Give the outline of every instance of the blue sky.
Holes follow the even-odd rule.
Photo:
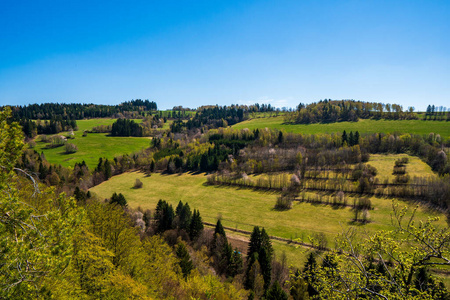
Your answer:
[[[155,100],[160,108],[171,108],[176,105],[194,108],[206,104],[234,104],[270,103],[278,107],[295,107],[299,102],[308,103],[327,98],[336,99],[352,99],[402,104],[404,108],[411,106],[423,111],[429,103],[450,107],[450,1],[256,1],[117,1],[113,0],[103,1],[18,1],[0,2],[0,105],[51,102],[65,102],[113,104],[137,98]]]

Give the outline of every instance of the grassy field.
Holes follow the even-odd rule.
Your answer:
[[[334,237],[350,226],[354,226],[367,235],[379,230],[386,230],[392,228],[391,223],[392,201],[389,199],[372,197],[371,201],[375,209],[369,212],[371,223],[364,225],[354,225],[351,221],[353,217],[353,211],[349,208],[341,208],[337,209],[330,206],[294,202],[293,209],[286,211],[277,211],[273,209],[278,193],[258,191],[233,187],[210,186],[205,184],[206,178],[205,174],[193,174],[171,175],[153,174],[149,176],[139,172],[131,172],[114,177],[90,190],[101,199],[109,198],[113,192],[119,192],[125,195],[130,207],[134,208],[139,207],[154,211],[158,199],[165,199],[175,207],[179,201],[188,202],[191,208],[199,209],[204,221],[214,223],[218,217],[222,218],[224,226],[251,231],[254,226],[264,226],[270,235],[296,239],[309,243],[309,237],[323,232],[328,240],[328,246],[333,246]],[[297,267],[302,267],[311,249],[297,246],[277,241],[272,241],[276,255],[279,259],[284,253],[288,264]],[[378,176],[391,176],[395,160],[405,155],[372,155],[369,163],[379,168]],[[435,176],[427,165],[417,158],[409,156],[408,173]],[[439,225],[446,226],[446,219],[444,215],[421,206],[416,216],[419,220],[431,216],[440,216]],[[140,179],[143,183],[143,189],[132,189],[136,179]],[[229,230],[227,234],[245,239],[250,237]],[[398,201],[402,207],[407,206],[414,207],[416,203],[409,203]],[[353,203],[352,198],[348,198],[348,203]]]
[[[87,120],[81,120],[77,121],[78,129],[75,133],[75,138],[68,141],[74,144],[78,147],[78,152],[71,154],[64,154],[64,147],[60,147],[51,149],[45,149],[46,143],[37,142],[35,149],[39,153],[43,152],[47,160],[51,163],[56,163],[67,167],[72,166],[77,162],[81,162],[84,160],[91,169],[96,166],[100,157],[105,157],[111,160],[116,156],[135,152],[150,147],[150,139],[146,137],[139,138],[137,137],[112,137],[102,133],[88,133],[86,137],[82,137],[83,130],[91,130],[94,126],[103,125],[111,125],[116,119],[91,119]],[[142,122],[142,120],[135,120],[138,122]]]
[[[400,120],[360,120],[357,122],[342,122],[327,124],[296,124],[294,125],[284,124],[284,116],[277,117],[255,118],[231,126],[237,129],[247,128],[251,130],[258,128],[271,128],[282,129],[287,132],[311,134],[326,133],[337,133],[341,134],[344,130],[348,131],[358,131],[361,133],[376,133],[380,132],[387,133],[399,132],[401,133],[428,134],[432,132],[440,134],[443,139],[450,139],[450,123],[443,121]]]
[[[114,177],[98,186],[91,189],[101,200],[111,197],[112,193],[119,192],[123,194],[132,208],[140,207],[146,209],[154,210],[159,199],[166,200],[175,207],[179,201],[188,202],[191,208],[199,209],[205,222],[215,222],[218,217],[222,218],[224,226],[251,231],[254,226],[264,226],[270,235],[301,240],[308,243],[310,236],[321,233],[325,235],[331,247],[335,236],[349,226],[356,226],[368,234],[381,230],[391,229],[391,222],[392,200],[383,198],[370,198],[375,209],[369,212],[371,223],[364,225],[354,225],[351,221],[353,217],[353,211],[349,208],[341,208],[337,209],[329,206],[295,202],[291,210],[285,211],[277,211],[273,209],[278,193],[257,191],[232,187],[210,186],[205,184],[206,178],[204,174],[193,174],[171,175],[153,174],[149,176],[139,172],[131,172]],[[293,263],[297,259],[303,262],[303,258],[296,258],[300,250],[290,245],[276,245],[277,251],[286,252],[289,262]],[[421,207],[416,215],[417,219],[424,219],[428,216],[441,215],[439,224],[445,226],[445,216]],[[134,190],[133,186],[136,179],[140,179],[143,183],[143,188]],[[408,204],[399,200],[402,206]],[[351,197],[347,203],[353,203]],[[411,208],[415,205],[411,203]]]
[[[393,168],[397,159],[404,157],[408,157],[409,161],[406,165],[406,172],[411,178],[416,177],[436,177],[437,175],[433,173],[430,166],[422,161],[420,158],[414,156],[410,156],[406,154],[391,155],[371,154],[368,164],[376,168],[378,172],[376,177],[382,182],[386,177],[392,182],[396,176],[392,174],[393,172]]]

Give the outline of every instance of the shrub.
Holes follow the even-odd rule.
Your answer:
[[[51,143],[47,145],[46,148],[55,148],[60,147],[64,145],[66,141],[66,138],[62,136],[57,135],[53,136],[47,141]],[[41,139],[42,141],[42,138]]]
[[[141,181],[138,179],[136,179],[134,186],[135,189],[138,189],[143,187],[143,185],[142,181]]]
[[[288,210],[292,208],[292,197],[289,195],[283,195],[279,197],[278,197],[274,208],[278,210]]]
[[[50,137],[46,135],[40,135],[40,142],[47,143],[51,142],[50,141]]]
[[[65,153],[68,154],[77,152],[78,150],[77,146],[71,143],[66,143],[65,146]]]

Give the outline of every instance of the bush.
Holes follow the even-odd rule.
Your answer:
[[[289,195],[283,195],[279,197],[278,197],[274,208],[277,210],[288,210],[292,208],[292,202],[293,200],[291,196]]]
[[[78,150],[77,146],[71,143],[66,143],[65,146],[65,153],[68,154],[77,152]]]
[[[138,189],[143,187],[143,183],[138,179],[136,179],[134,186],[135,189]]]
[[[46,148],[55,148],[60,147],[64,145],[66,141],[66,138],[62,136],[56,135],[54,136],[53,136],[48,140],[47,141],[51,144],[46,145]],[[41,140],[42,142],[42,137]]]
[[[46,135],[40,135],[40,142],[47,143],[51,142],[50,141],[50,137]]]

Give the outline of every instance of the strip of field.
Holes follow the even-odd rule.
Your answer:
[[[341,134],[344,130],[348,131],[359,131],[360,134],[369,133],[392,133],[396,132],[401,133],[422,134],[428,134],[432,132],[440,135],[444,140],[450,138],[450,124],[445,121],[400,120],[373,120],[367,119],[356,122],[341,122],[325,124],[284,124],[284,116],[274,116],[276,117],[257,118],[251,119],[231,126],[237,129],[249,128],[250,130],[267,128],[272,129],[282,129],[288,132],[309,134],[328,133],[336,133]]]

